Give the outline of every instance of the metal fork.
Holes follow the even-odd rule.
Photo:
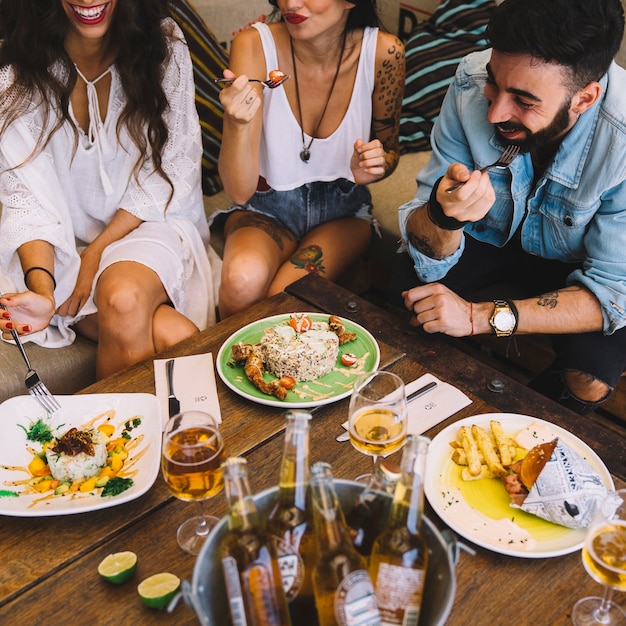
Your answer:
[[[272,89],[276,88],[289,78],[289,75],[283,75],[279,80],[275,81],[269,79],[264,81],[259,79],[248,79],[248,82],[255,82],[260,83],[269,88]],[[213,80],[215,83],[224,85],[231,84],[236,79],[217,78]]]
[[[23,345],[16,330],[11,330],[10,332],[28,369],[25,379],[25,384],[31,396],[47,411],[52,414],[61,409],[60,403],[48,389],[40,378],[36,371],[32,367]],[[0,308],[7,310],[5,306],[0,304]]]
[[[519,153],[520,147],[516,145],[509,145],[501,155],[499,159],[493,163],[482,168],[478,171],[484,172],[492,168],[505,168],[509,166]],[[446,193],[451,193],[465,184],[464,182],[460,182],[446,189]]]

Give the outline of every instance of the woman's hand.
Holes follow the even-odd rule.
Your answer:
[[[227,69],[224,72],[224,78],[235,80],[224,88],[219,95],[220,101],[224,107],[225,114],[230,117],[233,122],[241,124],[247,124],[253,119],[261,104],[261,97],[252,83],[248,82],[248,77],[244,75],[237,76],[231,71]]]
[[[94,250],[91,246],[87,246],[83,251],[81,255],[81,262],[74,290],[67,300],[59,307],[58,313],[61,317],[70,316],[75,316],[88,300],[91,290],[94,278],[98,270],[101,257],[101,253]]]
[[[350,163],[350,167],[356,183],[361,185],[365,185],[377,181],[385,176],[386,153],[380,140],[376,139],[366,143],[361,139],[357,139],[354,145],[354,151]]]
[[[55,312],[55,299],[29,291],[20,293],[6,294],[0,299],[0,303],[5,306],[6,310],[0,309],[0,328],[3,339],[12,339],[10,330],[15,330],[20,336],[46,329]]]

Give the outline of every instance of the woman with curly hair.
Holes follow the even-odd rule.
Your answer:
[[[8,339],[12,330],[42,345],[54,347],[71,343],[76,332],[98,342],[96,372],[99,379],[188,337],[215,321],[215,300],[208,229],[204,216],[200,179],[201,137],[195,105],[192,66],[182,32],[167,15],[167,0],[46,0],[0,0],[0,202],[3,206],[0,227],[0,272],[5,294],[0,301],[6,308],[0,320],[3,338]]]
[[[225,111],[219,169],[226,193],[234,203],[224,223],[225,245],[219,308],[223,317],[277,292],[310,271],[334,281],[361,257],[370,242],[373,219],[371,197],[367,185],[388,176],[397,166],[399,123],[404,84],[404,47],[394,35],[380,30],[375,0],[270,0],[279,19],[268,25],[259,23],[239,34],[232,43],[229,70],[224,71],[225,79],[236,79],[219,95]],[[247,79],[264,79],[275,68],[291,77],[277,88],[269,89]]]

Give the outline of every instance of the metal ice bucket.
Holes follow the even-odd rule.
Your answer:
[[[228,604],[221,564],[218,553],[220,543],[227,530],[227,520],[225,516],[212,531],[196,560],[191,585],[185,580],[183,584],[183,596],[196,613],[202,626],[224,626],[230,623]],[[453,605],[456,587],[455,567],[458,551],[454,537],[445,538],[428,519],[423,519],[423,531],[429,547],[429,562],[419,623],[420,626],[444,626]],[[363,485],[351,481],[334,480],[335,488],[344,512],[349,511],[354,504],[359,493],[363,490]],[[259,514],[263,517],[268,515],[277,499],[278,487],[274,487],[257,494],[254,498]],[[306,626],[304,623],[293,626]]]

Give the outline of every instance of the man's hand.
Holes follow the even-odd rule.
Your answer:
[[[436,198],[447,217],[453,218],[461,222],[477,222],[487,214],[496,199],[495,192],[488,175],[477,170],[470,173],[467,167],[460,163],[454,163],[449,166],[445,176],[441,180],[437,190]],[[459,182],[465,183],[454,192],[448,193],[445,190]]]
[[[473,332],[472,309],[470,303],[460,297],[448,288],[439,282],[416,287],[402,293],[406,308],[416,316],[410,320],[413,326],[422,326],[427,333],[442,333],[456,337],[470,336]]]

